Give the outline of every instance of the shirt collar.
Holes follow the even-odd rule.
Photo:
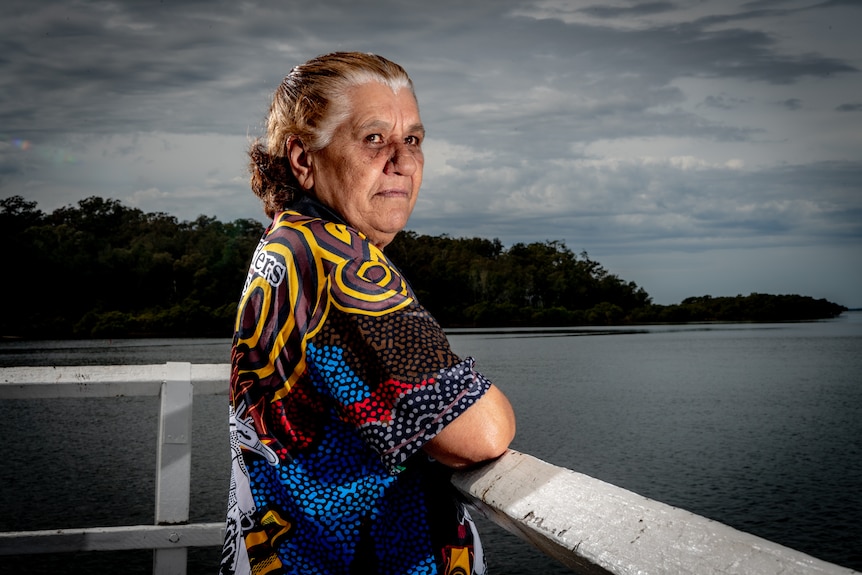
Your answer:
[[[288,209],[295,211],[307,216],[314,217],[341,224],[348,225],[344,218],[334,211],[309,195],[303,194],[295,201],[288,206]]]

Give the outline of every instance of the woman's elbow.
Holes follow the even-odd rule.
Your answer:
[[[454,469],[465,469],[498,458],[505,453],[514,436],[514,432],[485,435],[480,438],[476,438],[463,448],[456,451],[432,452],[428,452],[445,465]]]
[[[493,459],[503,454],[508,448],[514,438],[516,431],[516,422],[514,413],[508,401],[503,397],[506,404],[497,409],[496,417],[490,418],[488,423],[485,427],[482,436],[481,460]]]
[[[489,460],[498,458],[505,453],[514,438],[516,429],[514,418],[513,416],[511,419],[500,423],[491,429],[487,429],[478,446],[477,444],[473,463],[478,463]]]
[[[448,426],[426,445],[425,449],[427,453],[445,465],[458,469],[468,467],[501,456],[508,448],[515,435],[516,429],[515,416],[509,400],[493,385],[487,394]]]

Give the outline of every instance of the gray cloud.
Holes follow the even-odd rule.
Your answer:
[[[292,66],[322,52],[343,49],[379,52],[403,64],[414,78],[429,136],[425,185],[410,227],[424,233],[500,237],[505,243],[563,238],[572,248],[613,258],[635,253],[644,255],[642,272],[662,254],[783,246],[862,245],[858,226],[862,183],[858,115],[844,113],[862,109],[845,95],[860,90],[858,44],[800,32],[829,15],[843,38],[855,38],[846,26],[859,11],[853,2],[749,2],[738,9],[727,3],[633,2],[606,4],[549,0],[456,2],[382,1],[360,5],[346,0],[300,3],[203,1],[98,3],[12,0],[5,2],[0,27],[0,197],[21,193],[49,210],[93,194],[119,198],[148,211],[168,211],[188,220],[202,213],[228,219],[261,213],[247,188],[243,154],[249,138],[257,135],[271,92]]]
[[[617,6],[597,5],[589,6],[579,10],[582,13],[601,18],[616,18],[630,16],[644,16],[665,13],[674,10],[675,4],[668,2],[649,2],[627,6]]]
[[[724,110],[731,110],[744,103],[745,103],[745,100],[738,98],[731,97],[725,94],[720,94],[718,95],[710,95],[705,98],[703,102],[703,105]]]

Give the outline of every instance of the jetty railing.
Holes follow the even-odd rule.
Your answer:
[[[22,367],[0,368],[0,399],[34,399],[159,396],[160,402],[155,493],[155,525],[57,529],[38,531],[0,533],[0,555],[40,554],[79,551],[105,551],[153,549],[154,575],[182,575],[186,573],[188,547],[219,546],[223,543],[223,522],[189,524],[191,465],[191,426],[194,395],[226,394],[229,371],[228,364],[198,364],[170,362],[165,364],[143,365],[60,367]]]
[[[484,516],[582,575],[686,574],[847,575],[857,571],[826,562],[767,540],[510,449],[498,460],[469,471],[454,473],[452,483]],[[188,547],[222,545],[223,523],[189,523],[192,406],[194,395],[227,394],[228,364],[196,364],[173,362],[157,365],[0,368],[0,399],[41,399],[69,397],[160,396],[155,525],[60,529],[0,533],[0,556],[81,551],[153,549],[155,575],[185,575]]]

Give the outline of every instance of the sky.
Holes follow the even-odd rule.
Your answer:
[[[585,252],[612,274],[643,287],[656,303],[666,305],[701,295],[796,294],[826,299],[853,308],[862,306],[862,49],[860,0],[649,1],[601,0],[474,0],[160,1],[4,0],[0,9],[0,198],[22,196],[47,213],[91,196],[115,199],[146,212],[165,212],[185,221],[205,215],[224,221],[266,217],[248,185],[246,148],[259,135],[272,93],[292,67],[327,51],[352,50],[377,53],[401,64],[413,78],[426,131],[424,187],[407,228],[420,234],[497,238],[504,244],[561,241],[575,253]]]

